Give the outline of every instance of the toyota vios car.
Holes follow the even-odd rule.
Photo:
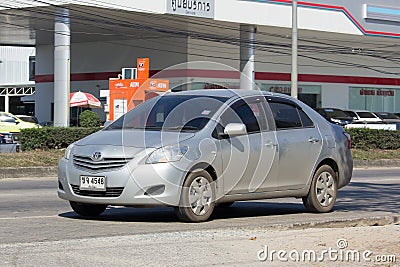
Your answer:
[[[306,208],[314,212],[330,212],[336,201],[338,189],[348,184],[351,178],[353,165],[350,150],[350,137],[341,127],[330,123],[307,105],[288,96],[249,90],[200,90],[167,94],[149,100],[138,106],[102,130],[72,144],[66,150],[65,157],[60,160],[58,177],[59,183],[58,196],[69,201],[73,210],[81,216],[97,216],[104,212],[108,206],[173,206],[181,221],[198,222],[208,220],[216,205],[227,206],[236,201],[284,197],[302,198]]]

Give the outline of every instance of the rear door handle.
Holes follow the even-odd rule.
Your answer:
[[[312,137],[311,136],[308,140],[308,142],[313,143],[315,143],[319,142],[319,139]]]
[[[273,141],[266,141],[265,146],[270,147],[276,147],[279,145],[276,143],[271,142]]]

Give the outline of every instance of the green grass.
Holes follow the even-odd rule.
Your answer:
[[[60,150],[36,151],[27,151],[16,153],[0,153],[0,167],[25,167],[46,166],[58,166],[58,161],[62,158],[65,153],[65,149]]]
[[[370,150],[352,149],[352,153],[353,159],[358,160],[369,160],[390,159],[400,159],[400,149],[394,150],[384,150],[376,149]]]
[[[57,166],[58,162],[63,156],[65,152],[65,149],[59,149],[61,150],[35,151],[23,151],[23,152],[8,154],[10,153],[0,153],[0,167],[24,167],[47,166]],[[352,155],[355,160],[366,160],[389,159],[400,159],[400,150],[368,150],[352,149]]]

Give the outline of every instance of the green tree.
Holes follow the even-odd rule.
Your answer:
[[[101,120],[98,114],[92,111],[88,110],[86,110],[79,115],[79,125],[82,127],[97,127],[101,126]]]

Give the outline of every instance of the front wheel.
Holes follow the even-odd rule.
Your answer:
[[[78,214],[82,216],[87,217],[97,216],[101,214],[106,210],[107,206],[108,205],[94,204],[89,204],[76,202],[70,201],[70,205],[74,211]]]
[[[212,178],[208,172],[204,170],[198,170],[190,173],[183,184],[179,206],[175,208],[175,212],[180,220],[188,222],[202,222],[208,220],[212,213],[214,209],[215,205],[214,201],[215,199],[215,191]]]
[[[315,212],[323,213],[328,212],[332,210],[336,201],[337,195],[337,179],[336,174],[331,167],[327,165],[323,165],[318,169],[314,175],[309,193],[308,195],[302,198],[304,206],[310,211]]]

